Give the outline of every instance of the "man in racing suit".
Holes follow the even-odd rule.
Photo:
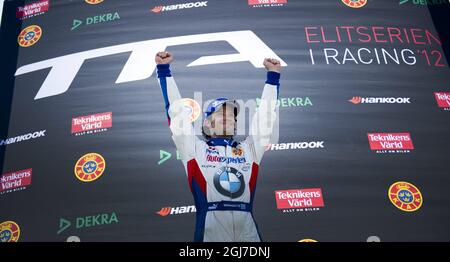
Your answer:
[[[182,102],[182,98],[170,71],[170,64],[173,60],[173,55],[168,52],[158,52],[154,58],[157,65],[157,75],[165,103],[165,107],[172,136],[186,171],[191,191],[193,195],[197,212],[194,241],[201,242],[217,241],[224,242],[259,242],[261,239],[252,214],[252,208],[259,166],[263,155],[268,144],[277,115],[276,106],[279,90],[279,82],[281,65],[278,60],[266,58],[263,63],[267,71],[267,77],[260,102],[250,125],[250,134],[244,141],[240,142],[233,140],[236,130],[236,117],[239,112],[238,104],[225,98],[216,99],[207,108],[203,125],[203,133],[205,140],[198,138],[194,133],[194,129],[191,123],[190,114]]]

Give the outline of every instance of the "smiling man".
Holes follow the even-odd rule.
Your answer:
[[[236,135],[237,125],[237,116],[240,110],[239,106],[235,101],[224,98],[219,98],[210,103],[204,113],[203,132],[203,139],[197,138],[190,120],[190,112],[185,108],[179,91],[170,71],[170,64],[173,60],[173,55],[168,52],[158,52],[155,57],[158,78],[165,103],[166,112],[173,139],[183,162],[197,211],[195,236],[193,241],[252,242],[260,242],[261,238],[252,214],[252,209],[259,166],[266,147],[269,142],[277,115],[276,106],[279,90],[279,84],[281,65],[279,60],[267,58],[262,62],[268,72],[260,103],[251,123],[249,136],[242,142],[236,141],[232,138]]]

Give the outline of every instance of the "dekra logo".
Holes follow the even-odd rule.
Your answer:
[[[114,12],[116,13],[111,13],[103,14],[85,18],[84,20],[80,20],[76,19],[73,20],[73,24],[71,30],[72,31],[83,25],[83,22],[86,25],[96,24],[101,23],[113,21],[120,19],[118,12]]]

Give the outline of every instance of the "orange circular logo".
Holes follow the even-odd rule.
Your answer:
[[[42,28],[36,25],[31,25],[22,30],[18,37],[18,42],[20,46],[24,47],[28,47],[33,45],[38,42],[42,35]]]
[[[303,239],[301,240],[297,241],[299,242],[319,242],[317,240],[311,239]]]
[[[8,221],[0,223],[0,242],[18,242],[20,234],[20,229],[17,223],[16,223],[12,221]]]
[[[232,155],[235,156],[243,156],[243,149],[241,147],[237,148],[238,147],[233,147],[232,150]]]
[[[340,0],[347,6],[353,8],[360,8],[366,5],[367,4],[367,0]]]
[[[86,3],[94,5],[98,4],[103,2],[105,0],[85,0]]]
[[[106,167],[106,163],[104,159],[100,154],[94,153],[88,153],[81,157],[77,162],[74,169],[75,175],[78,179],[84,182],[91,182],[99,178],[103,173]]]
[[[197,120],[201,113],[200,105],[194,100],[189,98],[183,98],[182,101],[183,104],[186,109],[187,109],[190,116],[190,121],[193,122],[196,120]]]
[[[410,183],[406,182],[396,182],[389,187],[388,196],[393,205],[400,209],[400,210],[408,212],[412,212],[418,210],[422,205],[423,200],[421,193],[418,188]]]

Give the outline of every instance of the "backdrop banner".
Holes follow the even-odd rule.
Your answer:
[[[282,65],[278,103],[279,116],[276,128],[278,138],[269,143],[259,169],[253,212],[263,241],[283,242],[312,241],[324,242],[335,241],[375,242],[384,241],[450,241],[450,80],[448,56],[449,29],[448,25],[449,1],[383,0],[207,0],[40,0],[18,1],[5,1],[1,26],[0,111],[0,241],[70,241],[192,241],[195,228],[196,210],[186,174],[167,122],[164,100],[156,75],[155,54],[159,51],[170,51],[175,57],[170,69],[191,114],[197,136],[202,139],[203,112],[212,99],[227,97],[257,108],[266,79],[266,70],[262,63],[267,56],[279,59]],[[238,141],[246,137],[253,107],[241,109]],[[241,161],[238,151],[231,159],[211,158],[211,162]]]

